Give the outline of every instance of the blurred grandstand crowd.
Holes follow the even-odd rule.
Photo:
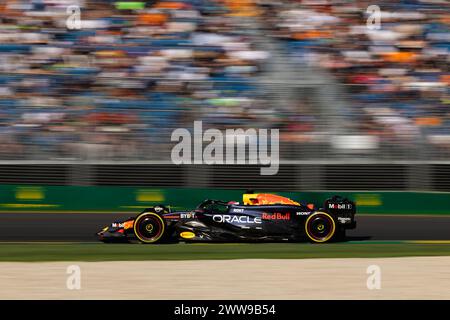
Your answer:
[[[288,7],[275,5],[271,8],[271,12],[277,12],[270,25],[275,26],[277,36],[288,41],[288,47],[293,56],[301,62],[329,70],[341,83],[346,84],[347,101],[352,107],[350,117],[354,119],[353,123],[360,133],[377,136],[381,142],[388,142],[416,144],[421,136],[425,138],[424,144],[432,144],[445,149],[450,145],[450,114],[448,109],[450,102],[449,88],[450,80],[449,66],[450,32],[450,4],[446,1],[405,1],[333,1],[334,5],[320,5],[327,1],[298,1]],[[372,5],[377,5],[381,11],[379,28],[374,28],[365,9]]]
[[[1,0],[0,8],[0,159],[155,159],[165,157],[172,144],[170,138],[173,128],[191,128],[195,119],[217,128],[280,128],[283,134],[312,134],[318,130],[317,121],[294,102],[289,110],[281,109],[267,100],[258,79],[273,53],[259,48],[254,26],[262,26],[266,41],[281,42],[291,65],[301,71],[304,65],[324,70],[343,90],[350,133],[375,137],[382,142],[403,140],[413,145],[422,136],[429,142],[445,149],[450,146],[449,75],[450,7],[443,1],[369,1],[197,0],[126,2],[103,0]],[[381,30],[368,29],[366,9],[371,3],[381,7]],[[67,29],[68,7],[74,5],[81,7],[81,29]],[[313,111],[316,107],[314,101],[308,105]],[[299,149],[305,141],[298,139]]]

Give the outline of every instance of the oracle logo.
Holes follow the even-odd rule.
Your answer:
[[[214,215],[213,217],[213,221],[220,223],[232,223],[253,224],[257,224],[261,223],[261,219],[258,217],[243,216],[239,216],[235,215],[236,216],[228,215]]]

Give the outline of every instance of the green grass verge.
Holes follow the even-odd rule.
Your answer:
[[[446,244],[375,243],[360,243],[353,243],[323,244],[325,245],[309,244],[279,243],[263,244],[181,244],[159,245],[120,244],[74,243],[0,243],[0,261],[103,261],[176,260],[229,259],[293,259],[316,258],[364,258],[418,256],[450,256],[450,245]]]

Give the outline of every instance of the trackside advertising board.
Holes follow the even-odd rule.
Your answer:
[[[54,186],[32,185],[0,185],[0,212],[74,212],[137,213],[148,207],[159,204],[171,205],[173,210],[188,209],[193,208],[206,199],[217,199],[227,201],[242,201],[242,193],[246,190],[206,189],[178,188],[119,187],[113,186]],[[450,193],[440,192],[388,192],[354,191],[275,192],[268,190],[256,190],[260,193],[274,193],[285,196],[304,203],[313,203],[320,208],[326,199],[336,194],[346,197],[356,202],[359,214],[450,214]]]

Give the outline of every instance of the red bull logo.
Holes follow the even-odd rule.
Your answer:
[[[267,213],[263,213],[262,215],[262,219],[269,220],[290,220],[290,213],[284,213],[286,214],[278,213],[269,214]]]

